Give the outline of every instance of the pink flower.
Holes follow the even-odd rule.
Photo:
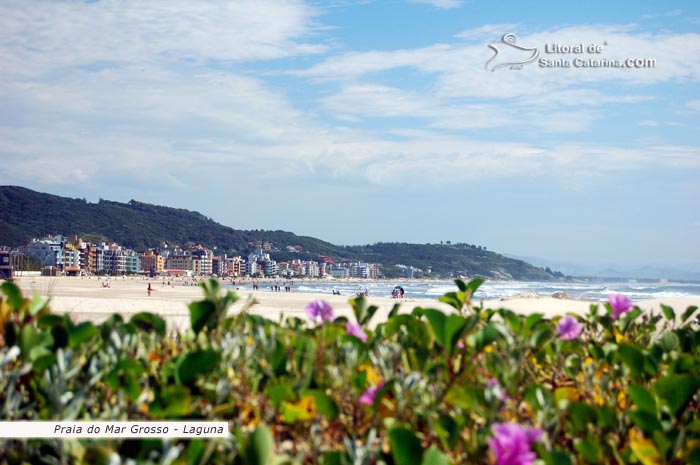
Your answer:
[[[540,439],[542,431],[536,428],[524,427],[516,423],[497,423],[492,426],[492,430],[495,435],[489,441],[489,445],[496,458],[496,465],[531,465],[537,458],[536,454],[531,450],[531,445]]]
[[[354,336],[361,340],[363,342],[367,342],[367,335],[359,324],[354,322],[348,321],[346,326],[347,334]]]
[[[372,406],[374,403],[376,395],[382,388],[386,382],[382,381],[376,386],[372,386],[368,387],[358,399],[358,403]]]
[[[334,318],[334,312],[332,306],[327,302],[323,300],[317,300],[309,303],[306,307],[306,313],[310,320],[318,324],[321,324],[328,321],[332,321]]]
[[[583,328],[575,317],[571,316],[566,316],[560,320],[557,329],[559,338],[565,340],[572,340],[578,338],[581,333]]]
[[[621,294],[609,294],[609,303],[612,309],[612,319],[618,319],[620,315],[629,311],[634,307],[630,299],[625,296]]]

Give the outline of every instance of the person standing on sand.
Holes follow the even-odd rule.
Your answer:
[[[148,284],[147,290],[149,298],[151,295],[152,289],[150,281]]]

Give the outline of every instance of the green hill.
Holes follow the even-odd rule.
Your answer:
[[[432,269],[434,276],[449,276],[459,271],[471,276],[502,277],[525,280],[547,280],[562,277],[561,273],[554,273],[473,245],[463,244],[425,244],[383,243],[361,246],[338,246],[312,237],[300,236],[285,231],[237,230],[217,223],[198,212],[143,203],[134,200],[124,203],[102,200],[96,203],[41,193],[17,186],[0,186],[0,245],[15,246],[48,234],[78,235],[92,241],[113,241],[141,252],[164,242],[184,246],[191,243],[202,245],[235,254],[244,254],[253,249],[256,243],[264,241],[272,243],[276,249],[270,255],[277,260],[302,259],[314,259],[321,255],[330,257],[336,261],[360,261],[380,263],[388,276],[397,273],[396,264],[415,266],[424,270]],[[302,252],[288,252],[286,246],[302,246]]]

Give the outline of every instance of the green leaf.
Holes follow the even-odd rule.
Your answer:
[[[256,429],[249,437],[248,443],[245,449],[246,465],[270,465],[272,462],[274,454],[274,440],[271,429],[266,425],[259,425]]]
[[[600,463],[603,458],[602,450],[597,436],[589,435],[584,440],[575,440],[575,449],[585,458],[588,463]]]
[[[49,300],[36,294],[31,300],[28,307],[28,311],[30,315],[35,316],[43,311],[48,307]]]
[[[197,465],[199,464],[205,449],[206,444],[204,440],[198,439],[194,439],[189,441],[189,445],[187,449],[186,464],[189,465]]]
[[[596,410],[584,402],[578,401],[570,403],[568,408],[570,417],[569,424],[572,426],[575,433],[586,432],[589,424],[595,424],[597,417]]]
[[[32,364],[32,368],[36,373],[41,375],[47,369],[55,364],[57,360],[56,356],[52,353],[49,353],[48,350],[43,347],[40,347],[41,353],[33,359]]]
[[[29,352],[29,360],[34,362],[42,357],[51,356],[52,352],[45,347],[40,345],[32,347]]]
[[[534,331],[530,339],[530,343],[533,347],[537,348],[541,348],[554,337],[554,332],[550,326],[542,326]]]
[[[1,285],[0,284],[0,289],[6,296],[7,301],[12,308],[16,310],[20,310],[24,304],[24,299],[21,291],[17,285],[11,282],[5,282]]]
[[[392,308],[389,313],[387,319],[391,318],[398,314],[398,313],[400,309],[400,305],[401,304],[397,303],[393,305]]]
[[[192,302],[189,306],[192,330],[197,334],[205,327],[213,328],[216,323],[216,307],[214,303],[207,300],[202,301]]]
[[[321,413],[327,417],[332,420],[336,419],[339,415],[340,411],[336,401],[325,393],[319,390],[306,390],[303,395],[311,395],[315,400],[317,411]]]
[[[675,333],[671,332],[663,333],[659,339],[659,343],[664,352],[670,352],[678,349],[680,345],[680,341],[678,337]]]
[[[472,386],[467,386],[458,384],[454,384],[447,392],[445,396],[445,401],[449,404],[461,407],[468,410],[472,410],[476,409],[485,402],[483,389],[478,389]]]
[[[484,279],[480,278],[477,278],[473,279],[467,283],[467,289],[464,291],[468,298],[468,300],[472,300],[471,299],[474,294],[478,289],[484,282]]]
[[[389,430],[389,439],[391,447],[391,454],[396,465],[421,465],[424,453],[421,443],[412,431],[399,427]]]
[[[693,397],[700,387],[700,376],[696,376],[686,374],[682,375],[673,375],[667,376],[656,381],[653,388],[656,395],[668,406],[673,416],[679,417],[683,412]]]
[[[682,324],[683,323],[685,323],[693,314],[698,308],[697,306],[689,306],[685,311],[681,317]]]
[[[88,341],[98,334],[99,330],[90,322],[85,321],[79,324],[70,329],[69,334],[69,344],[72,348],[76,348]]]
[[[42,345],[48,342],[46,338],[31,325],[24,325],[21,329],[19,336],[19,346],[24,357],[28,357],[33,347]],[[52,344],[52,342],[48,345]]]
[[[467,320],[459,315],[455,314],[451,314],[444,323],[444,342],[449,354],[451,354],[459,339],[462,335],[467,324]]]
[[[482,351],[485,347],[496,341],[500,334],[500,333],[493,323],[490,323],[482,329],[476,333],[469,336],[468,339],[469,342],[476,350],[478,352]]]
[[[167,386],[156,392],[156,396],[153,402],[149,406],[149,412],[155,418],[163,418],[167,419],[184,417],[190,415],[192,398],[190,391],[187,387],[172,385]]]
[[[385,333],[387,337],[391,337],[394,335],[403,327],[414,342],[420,346],[425,347],[429,347],[432,342],[431,333],[425,323],[413,315],[407,314],[399,314],[390,318],[387,322],[385,328]]]
[[[62,323],[52,326],[50,331],[54,342],[52,350],[55,350],[59,348],[63,348],[67,346],[69,342],[69,335],[68,331]]]
[[[446,414],[442,414],[438,419],[436,427],[436,431],[445,449],[451,449],[455,447],[459,438],[459,429],[456,421],[450,416]]]
[[[543,318],[543,314],[537,313],[533,313],[535,314],[528,315],[525,319],[525,326],[528,330],[532,330]]]
[[[202,350],[188,353],[179,361],[176,372],[176,380],[185,385],[193,383],[200,375],[204,375],[215,369],[221,363],[221,353],[213,350]]]
[[[450,465],[453,463],[446,455],[440,452],[434,445],[428,449],[423,456],[422,465]]]
[[[438,301],[445,303],[451,306],[457,310],[461,310],[464,305],[465,301],[464,294],[463,292],[449,292],[438,298]]]
[[[269,385],[266,390],[266,394],[272,402],[275,408],[279,408],[279,405],[284,401],[288,401],[294,397],[294,392],[291,386],[287,384],[278,384],[274,385]]]
[[[143,331],[149,333],[154,332],[161,337],[165,336],[166,330],[166,323],[164,319],[159,316],[149,312],[142,312],[136,314],[131,317],[130,322]]]
[[[623,362],[630,370],[633,374],[639,376],[644,371],[644,355],[634,346],[627,344],[620,344],[617,353]]]
[[[663,313],[667,320],[671,320],[671,321],[675,320],[675,313],[673,309],[667,305],[661,304],[660,306]]]
[[[571,455],[568,453],[558,449],[554,449],[549,452],[542,443],[537,443],[533,446],[538,456],[544,461],[545,465],[573,465],[573,461]]]
[[[655,415],[646,411],[639,410],[629,411],[629,416],[636,425],[646,433],[651,435],[655,431],[661,431],[662,427],[659,421]]]
[[[345,458],[343,453],[339,451],[330,451],[332,452],[327,452],[322,455],[320,463],[322,465],[344,465],[344,458]]]
[[[220,286],[218,281],[214,279],[208,279],[199,283],[199,286],[203,289],[205,297],[208,300],[214,301],[218,299],[219,289],[220,291]]]
[[[445,324],[447,319],[446,315],[438,310],[432,309],[422,309],[421,313],[426,317],[429,323],[433,333],[438,343],[444,347],[446,346],[445,341]]]
[[[49,328],[57,324],[60,324],[64,322],[64,318],[58,315],[54,314],[47,314],[42,316],[37,319],[37,326],[42,329]]]
[[[512,333],[521,333],[523,324],[523,318],[520,316],[509,310],[500,308],[498,312],[503,319],[508,325]]]
[[[627,392],[630,398],[639,411],[644,411],[653,415],[657,415],[657,406],[654,397],[645,389],[641,386],[637,385],[631,385]]]

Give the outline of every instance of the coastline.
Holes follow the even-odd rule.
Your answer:
[[[138,312],[151,312],[159,315],[165,319],[170,329],[183,330],[189,326],[189,311],[187,306],[190,302],[202,299],[201,287],[194,285],[184,285],[182,281],[172,281],[169,287],[162,279],[128,278],[112,278],[109,287],[103,287],[103,280],[97,278],[61,277],[19,277],[15,281],[27,298],[35,293],[49,298],[52,312],[71,314],[76,321],[89,320],[99,323],[113,313],[118,313],[127,318]],[[338,316],[352,317],[352,310],[348,300],[352,296],[302,292],[272,292],[265,290],[253,291],[249,289],[236,290],[241,299],[231,307],[231,312],[240,311],[247,299],[254,299],[257,303],[250,309],[251,313],[275,320],[292,316],[305,318],[305,307],[308,302],[319,299],[325,300],[333,306]],[[547,297],[515,296],[510,298],[483,301],[484,308],[507,308],[521,314],[542,313],[548,317],[570,313],[585,314],[593,301]],[[387,296],[376,296],[369,294],[368,304],[379,307],[372,324],[384,321],[395,304],[400,304],[402,312],[407,312],[418,306],[451,311],[452,307],[431,298],[417,298],[393,299]],[[700,306],[700,297],[680,297],[635,301],[635,305],[646,311],[659,312],[661,304],[670,305],[678,314],[691,305]],[[153,288],[150,297],[147,290],[149,282]],[[475,301],[475,305],[481,305],[481,301]]]

